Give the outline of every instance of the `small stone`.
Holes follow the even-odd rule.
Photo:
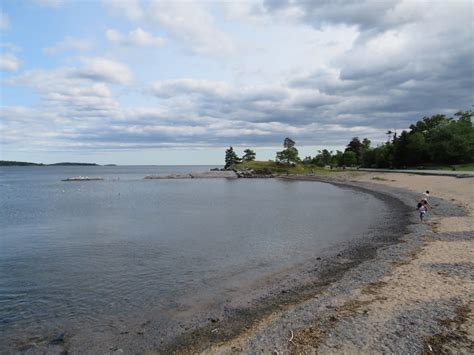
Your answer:
[[[34,343],[31,343],[23,345],[18,348],[18,351],[22,352],[35,348],[37,348],[37,345]]]
[[[50,342],[51,345],[60,344],[64,343],[65,333],[63,332],[55,336]]]

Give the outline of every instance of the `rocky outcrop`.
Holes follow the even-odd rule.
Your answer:
[[[211,171],[205,172],[179,173],[172,174],[163,176],[155,175],[148,175],[143,179],[190,179],[197,178],[195,179],[212,178],[271,178],[275,176],[267,172],[256,171],[252,169],[244,170],[218,170],[212,169]]]
[[[103,178],[99,177],[93,177],[83,176],[79,176],[77,177],[72,177],[61,180],[62,181],[67,181],[65,182],[74,181],[91,181],[104,180]]]
[[[247,169],[249,170],[237,170],[235,171],[236,175],[240,178],[271,178],[275,176],[270,172],[264,171],[266,172],[256,171],[252,169]]]
[[[164,176],[148,175],[143,179],[181,179],[204,178],[236,178],[239,176],[233,171],[210,171],[208,172],[200,172],[184,173],[180,173],[172,174]]]

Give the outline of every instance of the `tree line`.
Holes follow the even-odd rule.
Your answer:
[[[452,118],[442,114],[425,117],[410,126],[408,131],[404,129],[399,135],[391,130],[387,132],[387,141],[375,147],[371,147],[371,141],[367,138],[360,139],[355,137],[349,142],[344,151],[330,151],[326,149],[320,150],[314,157],[308,156],[301,160],[298,155],[295,141],[288,137],[284,139],[282,151],[276,153],[275,163],[288,165],[301,163],[309,165],[324,166],[355,166],[375,168],[404,168],[427,165],[447,164],[451,165],[469,163],[474,162],[474,129],[471,119],[474,114],[472,110],[457,112]],[[238,157],[231,147],[226,150],[225,163],[226,169],[243,161],[254,161],[256,157],[254,150],[246,149],[242,158]]]
[[[404,130],[399,134],[391,131],[387,131],[387,142],[376,147],[372,148],[368,139],[361,141],[356,136],[352,139],[340,157],[339,165],[343,164],[353,166],[358,166],[376,168],[405,168],[423,165],[441,165],[445,164],[454,165],[474,162],[474,130],[471,119],[474,114],[472,110],[457,112],[454,118],[439,114],[423,118],[410,126],[408,131]]]

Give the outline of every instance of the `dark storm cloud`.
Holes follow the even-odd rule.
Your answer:
[[[270,13],[286,12],[295,11],[303,21],[316,28],[320,28],[325,25],[332,24],[338,24],[355,25],[364,31],[369,30],[381,31],[395,25],[410,21],[414,16],[407,14],[397,17],[393,15],[394,8],[401,2],[398,0],[323,0],[314,1],[298,0],[294,1],[286,0],[264,0],[264,8]]]

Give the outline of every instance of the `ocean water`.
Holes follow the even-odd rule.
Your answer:
[[[206,171],[211,167],[4,167],[0,169],[0,336],[3,340],[0,350],[9,350],[30,339],[36,339],[64,330],[79,337],[90,332],[112,333],[130,322],[143,318],[144,314],[153,315],[157,327],[170,323],[177,311],[185,309],[191,318],[203,304],[212,308],[230,297],[239,297],[239,288],[255,283],[292,266],[315,258],[322,250],[362,236],[388,209],[384,203],[371,195],[322,183],[271,179],[213,179],[143,180],[144,175],[192,171]],[[104,177],[105,181],[61,182],[64,178],[81,175]]]

